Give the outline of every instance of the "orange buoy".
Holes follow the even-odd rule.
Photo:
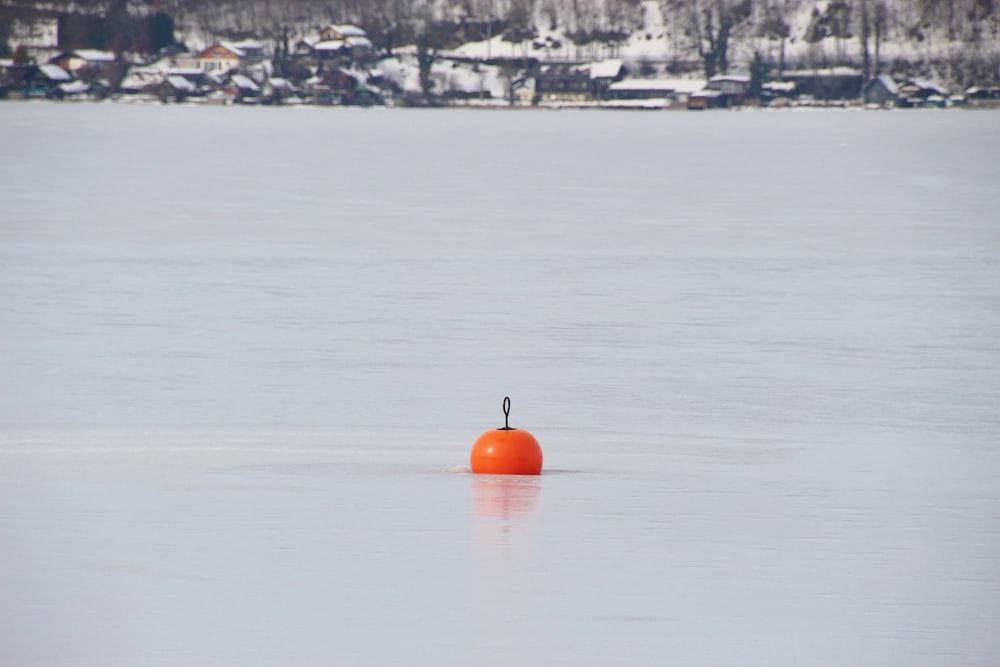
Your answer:
[[[486,474],[537,475],[541,473],[543,459],[542,450],[533,435],[527,431],[509,427],[507,423],[510,409],[510,399],[506,396],[503,403],[505,418],[505,427],[487,431],[480,436],[473,445],[470,457],[472,473]]]

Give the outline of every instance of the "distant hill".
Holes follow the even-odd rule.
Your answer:
[[[957,87],[1000,82],[1000,3],[995,0],[645,0],[149,0],[143,3],[123,0],[47,0],[43,2],[0,0],[0,44],[9,53],[18,47],[11,23],[42,13],[60,17],[60,46],[142,50],[162,41],[167,18],[175,38],[195,49],[219,38],[257,37],[273,48],[313,34],[328,23],[354,23],[364,28],[381,54],[415,42],[437,50],[452,49],[469,57],[590,60],[619,56],[635,71],[700,71],[707,74],[745,69],[754,57],[770,65],[791,69],[851,65],[871,75],[881,71],[902,78],[925,75]],[[152,16],[158,33],[150,34]]]

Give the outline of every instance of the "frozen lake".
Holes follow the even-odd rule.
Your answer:
[[[8,103],[0,109],[0,664],[54,666],[488,665],[995,666],[1000,660],[1000,131],[995,112],[842,112],[650,113],[224,108]],[[539,479],[468,475],[468,451],[482,430],[502,426],[503,396],[512,397],[511,425],[532,430],[546,454]]]

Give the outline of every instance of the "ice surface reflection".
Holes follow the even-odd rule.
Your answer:
[[[541,491],[541,476],[477,475],[473,475],[473,503],[475,514],[479,518],[521,521],[530,520],[538,510]]]
[[[1000,355],[998,117],[989,113],[650,115],[420,112],[335,114],[275,110],[7,104],[0,112],[0,360],[0,665],[175,667],[179,665],[573,665],[993,667],[1000,663],[1000,497]],[[539,478],[472,476],[463,465],[475,434],[495,425],[497,402],[506,393],[518,404],[516,424],[533,430],[545,450],[546,470]]]
[[[537,551],[537,522],[541,496],[542,478],[537,476],[482,475],[476,474],[472,480],[473,537],[476,552],[482,561],[491,562],[495,560],[519,560],[533,557]]]

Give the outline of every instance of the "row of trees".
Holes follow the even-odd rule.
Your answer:
[[[882,70],[884,44],[888,42],[903,46],[894,51],[909,50],[916,59],[933,54],[960,59],[983,55],[994,65],[1000,49],[1000,8],[995,0],[830,0],[823,2],[800,0],[660,0],[665,16],[674,17],[700,57],[708,76],[728,68],[732,42],[737,41],[756,56],[776,43],[779,47],[779,67],[783,67],[787,46],[797,43],[809,66],[847,64],[861,66],[866,78]],[[832,42],[832,55],[824,47]]]

